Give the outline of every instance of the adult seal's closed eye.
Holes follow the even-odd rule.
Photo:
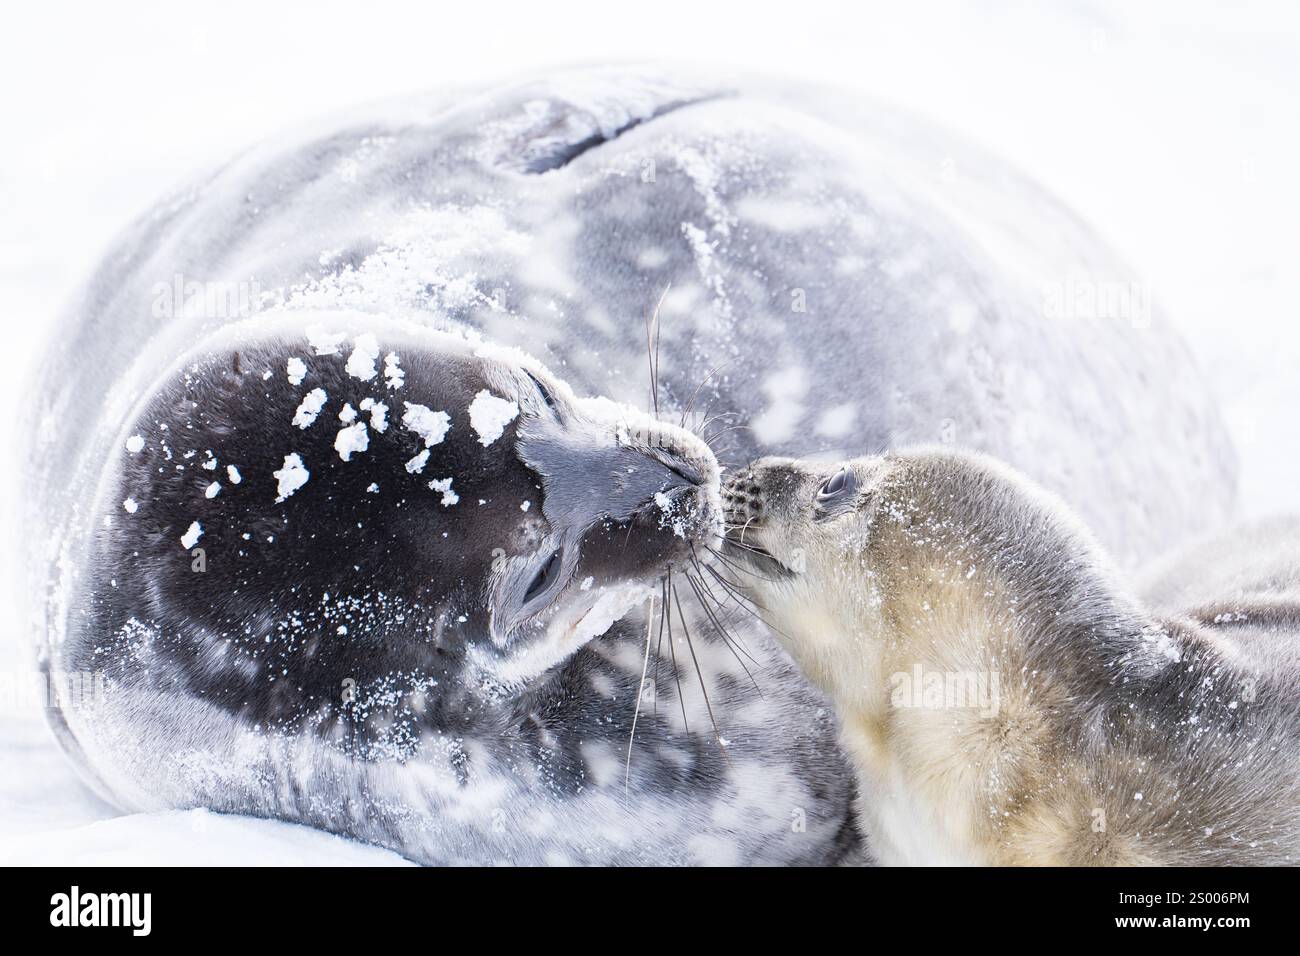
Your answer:
[[[681,423],[695,426],[731,462],[941,435],[1008,457],[1084,509],[1116,549],[1140,554],[1231,507],[1232,471],[1213,403],[1157,312],[1135,321],[1045,318],[1042,289],[1081,268],[1107,277],[1125,272],[1079,223],[998,162],[883,110],[839,97],[636,69],[582,70],[478,93],[401,100],[247,151],[142,217],[110,252],[57,330],[38,382],[29,483],[39,645],[47,669],[111,672],[119,692],[94,721],[62,699],[51,715],[69,751],[109,797],[124,807],[206,806],[297,821],[383,844],[422,861],[613,862],[830,862],[853,848],[852,786],[825,702],[756,623],[740,636],[753,662],[716,637],[688,587],[680,599],[692,629],[658,637],[655,574],[713,558],[709,514],[715,461]],[[955,157],[959,174],[941,195],[922,173]],[[1108,446],[1106,462],[1076,453],[1080,430]],[[628,407],[656,406],[661,420],[640,429]],[[649,645],[641,608],[648,583],[656,600]],[[472,336],[537,358],[482,353]],[[1206,462],[1172,480],[1170,461]],[[649,348],[645,317],[663,299]],[[1103,478],[1117,505],[1090,496]]]
[[[1227,865],[1294,864],[1300,857],[1300,649],[1300,578],[1294,522],[1251,530],[1249,553],[1228,544],[1248,535],[1244,528],[1168,567],[1148,603],[1141,602],[1065,506],[1004,466],[972,455],[923,448],[821,468],[786,459],[760,459],[729,482],[725,491],[732,567],[744,589],[811,679],[828,692],[842,720],[841,737],[860,777],[860,818],[881,862],[906,864]]]

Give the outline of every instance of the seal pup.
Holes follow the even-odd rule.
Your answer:
[[[731,572],[809,677],[832,697],[842,723],[841,738],[862,784],[858,810],[874,851],[883,863],[1007,865],[1294,864],[1300,857],[1300,571],[1294,524],[1251,535],[1251,552],[1203,552],[1166,571],[1152,588],[1165,597],[1153,612],[1129,592],[1107,556],[1061,501],[989,457],[925,448],[820,467],[785,459],[760,459],[725,486]]]

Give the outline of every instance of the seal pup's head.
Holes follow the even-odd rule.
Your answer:
[[[644,599],[654,581],[720,537],[719,468],[707,446],[691,433],[608,401],[579,398],[536,359],[456,334],[350,313],[315,314],[230,328],[205,341],[151,387],[121,432],[118,459],[100,496],[106,519],[97,544],[106,582],[96,597],[100,628],[133,645],[120,668],[122,679],[175,680],[265,726],[329,716],[350,684],[365,691],[380,721],[399,722],[395,709],[437,710],[441,727],[471,721],[484,700],[513,700]]]
[[[874,627],[869,617],[862,622],[861,596],[871,578],[869,557],[871,492],[889,469],[883,459],[865,458],[829,466],[786,458],[763,458],[734,473],[722,489],[726,537],[723,549],[737,589],[751,601],[804,670],[826,687],[847,634],[862,626]]]
[[[763,458],[734,474],[722,490],[727,534],[724,551],[760,612],[811,677],[825,687],[861,676],[862,669],[901,641],[928,641],[933,634],[983,633],[1000,617],[1019,617],[1047,606],[1062,587],[1107,608],[1114,604],[1111,564],[1064,504],[1022,476],[987,456],[925,447],[829,464],[778,458]]]

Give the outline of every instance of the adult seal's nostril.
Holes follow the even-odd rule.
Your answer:
[[[683,471],[687,467],[684,462],[662,460],[668,456],[654,455],[642,459],[626,466],[626,473],[614,476],[634,495],[639,496],[642,505],[669,497],[675,498],[687,495],[700,487],[701,481],[698,476],[693,478]]]
[[[680,485],[682,483],[693,486],[699,486],[705,484],[705,478],[700,466],[695,463],[687,456],[664,448],[653,447],[646,450],[646,454],[663,466],[670,476],[670,480],[681,479],[673,483]]]

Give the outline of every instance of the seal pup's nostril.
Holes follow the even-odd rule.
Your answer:
[[[725,523],[735,528],[753,525],[762,518],[764,508],[762,492],[751,469],[732,475],[721,489]]]

